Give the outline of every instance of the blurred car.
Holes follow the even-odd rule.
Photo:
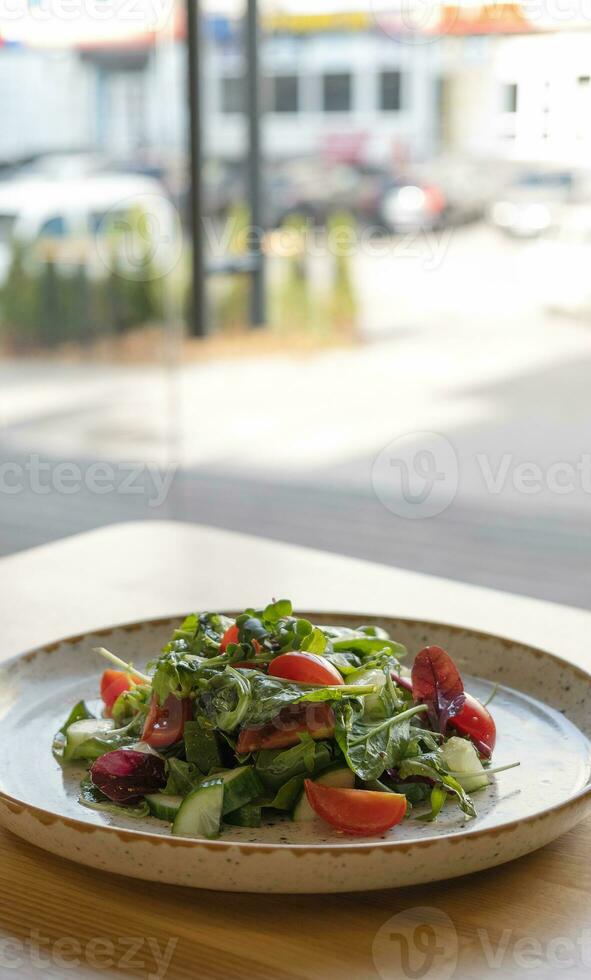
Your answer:
[[[15,244],[27,247],[33,259],[50,242],[58,261],[92,261],[98,252],[88,246],[118,227],[125,228],[129,225],[129,214],[136,209],[144,210],[149,216],[151,227],[158,236],[158,255],[165,261],[166,242],[173,249],[177,227],[177,212],[158,181],[140,176],[105,174],[79,179],[48,180],[42,177],[17,178],[0,183],[0,285],[6,280],[11,264]]]
[[[537,240],[529,255],[535,277],[539,283],[543,304],[550,312],[579,317],[591,318],[591,283],[588,270],[591,266],[591,205],[572,205],[564,208],[558,224]]]
[[[386,228],[393,232],[427,230],[464,224],[482,218],[494,192],[490,168],[483,168],[478,161],[447,154],[416,165],[384,193],[381,210],[381,218]]]
[[[445,225],[448,208],[448,203],[442,191],[436,186],[428,183],[408,182],[392,188],[386,193],[382,202],[381,215],[382,221],[386,229],[395,233],[409,232],[422,230],[429,231]]]
[[[509,184],[499,198],[491,206],[489,216],[492,224],[505,233],[517,237],[534,237],[557,225],[562,208],[574,195],[576,182],[574,172],[565,170],[531,170],[521,174]]]

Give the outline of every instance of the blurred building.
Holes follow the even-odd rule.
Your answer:
[[[342,14],[278,15],[265,18],[261,56],[266,114],[263,131],[267,159],[311,155],[340,160],[382,163],[427,158],[443,150],[481,157],[542,160],[586,157],[591,139],[591,94],[588,25],[562,15],[559,22],[534,20],[517,4],[438,6],[436,20],[413,32],[394,14],[380,18],[365,12]],[[130,156],[140,148],[171,155],[184,153],[186,128],[185,108],[177,93],[182,90],[186,59],[182,6],[165,30],[140,31],[136,36],[115,37],[67,34],[60,49],[59,31],[39,50],[39,39],[0,21],[0,96],[3,124],[0,130],[0,162],[48,151],[97,147],[119,157]],[[203,102],[208,153],[219,158],[236,161],[243,155],[245,140],[242,21],[237,17],[208,15],[204,21]]]

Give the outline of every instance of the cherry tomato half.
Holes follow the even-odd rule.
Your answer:
[[[234,623],[224,632],[220,644],[220,653],[224,653],[230,643],[239,644],[239,627]]]
[[[134,676],[126,672],[112,669],[106,669],[102,676],[100,686],[100,694],[106,708],[106,714],[109,716],[116,701],[121,694],[133,688],[134,684],[138,684],[142,683],[141,679]]]
[[[449,720],[449,724],[461,733],[468,735],[481,755],[491,757],[496,741],[496,728],[495,723],[488,709],[470,694],[465,693],[465,702],[459,713]]]
[[[314,739],[330,738],[334,731],[335,717],[331,706],[325,703],[309,703],[290,706],[283,709],[275,719],[264,725],[248,727],[241,731],[237,743],[237,751],[242,754],[262,749],[285,748],[297,744],[300,740],[299,735],[306,732]]]
[[[272,676],[309,684],[332,685],[342,685],[344,682],[339,672],[330,662],[315,654],[301,651],[281,654],[269,663],[268,673]]]
[[[237,644],[240,642],[239,637],[239,630],[238,625],[234,624],[227,629],[222,637],[220,644],[220,653],[225,653],[229,643]],[[253,638],[252,643],[255,653],[255,655],[259,653],[261,648],[257,640]],[[242,666],[242,664],[237,664],[234,666]],[[246,664],[243,666],[250,666],[252,665]]]
[[[401,822],[406,814],[407,804],[406,797],[402,794],[352,789],[343,789],[323,786],[307,778],[304,785],[307,798],[311,806],[318,815],[337,830],[356,835],[371,835],[381,833]]]
[[[181,740],[183,736],[185,723],[192,719],[193,712],[191,700],[187,698],[180,699],[171,693],[166,699],[164,705],[159,704],[157,699],[153,694],[151,702],[150,710],[145,722],[141,739],[155,749],[165,748]]]

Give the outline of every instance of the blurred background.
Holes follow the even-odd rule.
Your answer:
[[[152,518],[192,520],[587,607],[591,583],[591,440],[589,431],[591,343],[591,14],[584,5],[438,3],[329,0],[187,0],[83,0],[67,7],[31,0],[0,17],[0,555],[115,521]]]

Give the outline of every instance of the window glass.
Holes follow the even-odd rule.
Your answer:
[[[66,227],[64,218],[61,216],[54,216],[43,223],[39,232],[39,237],[41,238],[45,237],[52,238],[63,237],[66,233]]]
[[[389,70],[381,72],[380,79],[380,108],[385,111],[399,111],[401,107],[400,95],[401,89],[401,76],[399,71],[395,70]]]
[[[271,79],[271,107],[272,111],[280,113],[284,112],[287,113],[297,112],[299,108],[299,81],[297,76],[293,75],[278,75]]]
[[[513,113],[517,111],[518,97],[518,86],[514,83],[509,83],[504,86],[503,98],[504,102],[504,111]]]
[[[324,111],[330,112],[335,111],[348,111],[351,109],[352,95],[352,78],[350,73],[332,73],[324,75],[323,80],[323,105]]]

